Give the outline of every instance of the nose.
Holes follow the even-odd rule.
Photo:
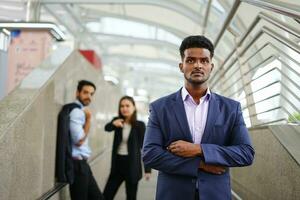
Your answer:
[[[200,60],[198,60],[194,63],[194,67],[199,68],[202,66]]]

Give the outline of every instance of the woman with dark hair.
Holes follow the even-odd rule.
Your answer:
[[[113,143],[112,154],[111,171],[107,182],[104,191],[104,195],[106,200],[113,200],[114,197],[119,187],[124,180],[125,182],[127,200],[136,200],[137,189],[138,185],[138,181],[142,178],[141,153],[141,148],[142,148],[145,130],[145,124],[141,121],[137,121],[137,113],[135,103],[133,98],[129,96],[125,96],[120,99],[119,104],[119,116],[112,119],[112,121],[105,125],[105,131],[114,131],[114,138]],[[145,168],[145,179],[149,181],[151,169],[146,167]]]

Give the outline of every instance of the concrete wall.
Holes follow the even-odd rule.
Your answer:
[[[117,104],[120,96],[118,88],[110,85],[104,81],[101,71],[96,71],[76,50],[67,59],[44,84],[27,84],[37,82],[30,80],[33,76],[27,77],[21,85],[9,95],[0,102],[0,199],[11,200],[19,199],[26,200],[36,199],[53,187],[55,183],[54,176],[56,131],[57,115],[62,104],[75,100],[75,93],[78,80],[85,79],[95,82],[97,86],[97,90],[92,103],[90,107],[93,113],[92,125],[90,135],[90,143],[93,151],[92,158],[94,158],[98,155],[103,155],[95,160],[93,167],[96,178],[102,190],[105,182],[105,177],[109,174],[110,154],[106,153],[107,149],[111,147],[112,136],[104,132],[103,128],[105,124],[111,117],[117,113]],[[51,62],[50,61],[33,71],[33,73],[49,71],[51,67]],[[58,198],[62,195],[55,195],[54,199]],[[34,78],[42,79],[38,75]],[[52,59],[52,63],[56,61]]]
[[[254,163],[252,166],[243,168],[236,168],[232,169],[232,181],[233,189],[242,199],[265,200],[280,200],[284,199],[289,200],[295,200],[300,199],[300,168],[298,164],[283,146],[268,127],[257,129],[251,129],[250,131],[256,153]]]

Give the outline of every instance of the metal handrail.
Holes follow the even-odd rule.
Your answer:
[[[39,200],[47,200],[49,199],[54,195],[60,191],[67,185],[69,184],[65,183],[56,183],[55,186],[38,198],[36,199]],[[98,159],[108,151],[103,150],[101,151],[97,154],[94,156],[93,157],[89,162],[90,165],[93,165],[96,161]]]
[[[279,28],[299,38],[300,36],[300,32],[295,29],[292,27],[274,18],[267,14],[263,13],[259,13],[258,15],[249,27],[237,44],[237,47],[241,46],[250,33],[258,23],[261,20],[259,19],[263,19],[274,25]],[[219,69],[222,69],[236,51],[236,49],[233,49],[228,55],[223,62]],[[258,33],[254,38],[260,36]],[[248,45],[251,44],[250,42]],[[255,41],[254,39],[253,42]]]
[[[279,52],[280,52],[281,55],[283,55],[293,62],[300,66],[300,62],[299,62],[292,57],[287,54],[283,51],[271,43],[269,43],[270,46],[275,49]],[[294,71],[292,72],[294,72],[300,76],[300,72],[298,72],[292,68],[290,69]],[[278,59],[280,58],[279,56]]]
[[[291,61],[295,63],[300,66],[300,63],[290,56],[283,51],[279,49],[279,48],[275,46],[271,43],[268,42],[265,44],[257,51],[250,56],[243,62],[240,64],[242,65],[246,64],[248,61],[252,59],[252,58],[266,47],[270,47],[269,46],[273,48],[282,55],[286,57]],[[285,66],[292,71],[299,76],[300,76],[300,73],[298,72],[294,69],[288,65]],[[246,72],[242,75],[246,75],[252,71],[250,70]],[[276,56],[277,59],[282,60],[281,57]],[[266,59],[264,60],[266,60],[271,57],[275,55],[273,55],[271,56]],[[262,63],[265,61],[260,62]]]
[[[266,47],[269,47],[267,46],[271,43],[268,42],[263,45],[258,49],[256,50],[258,51],[256,51],[245,60],[246,61],[241,62],[240,66],[241,64],[241,66],[245,64],[259,53]]]
[[[256,116],[262,114],[272,111],[276,110],[281,109],[285,112],[284,113],[288,114],[289,116],[293,116],[287,109],[281,106],[277,106],[277,107],[267,110],[261,112],[251,115],[244,117],[247,118],[251,118]],[[292,118],[296,119],[295,117]],[[285,119],[286,121],[288,120],[286,119]]]
[[[295,9],[293,6],[286,6],[289,4],[285,3],[282,3],[272,0],[272,2],[261,1],[253,0],[236,0],[233,5],[221,29],[214,43],[215,48],[218,44],[223,35],[230,24],[239,7],[241,2],[244,2],[255,6],[264,8],[270,10],[274,12],[277,12],[286,16],[298,19],[300,19],[300,14],[299,16],[300,11]]]
[[[235,0],[235,1],[227,17],[226,18],[225,22],[224,22],[222,27],[215,41],[214,42],[214,46],[215,48],[218,44],[223,35],[227,28],[230,24],[234,16],[240,5],[241,1],[239,0]]]
[[[255,6],[270,10],[293,18],[300,19],[300,10],[298,9],[294,9],[297,8],[293,5],[286,3],[281,2],[274,0],[263,0],[265,1],[257,0],[240,0],[243,2],[254,5]]]
[[[294,50],[296,52],[300,54],[300,48],[299,48],[298,44],[296,44],[292,41],[288,39],[287,39],[281,35],[277,33],[269,28],[264,26],[263,28],[262,26],[262,31],[267,34],[274,39],[283,44]],[[243,52],[240,54],[243,55]]]
[[[262,125],[269,124],[281,121],[283,121],[287,122],[288,120],[285,118],[280,118],[272,121],[270,121],[263,123],[259,123],[251,127],[259,126]],[[285,113],[289,115],[290,116],[294,116],[290,114],[292,113],[290,113],[284,108],[280,106],[273,109],[270,109],[270,110],[259,113],[260,114],[262,114],[273,111],[273,110],[277,110],[282,109],[284,112]],[[247,116],[246,115],[245,119],[249,119],[258,115],[259,114],[253,114],[255,115]],[[295,119],[297,118],[292,117]]]
[[[275,67],[265,72],[254,79],[253,79],[250,81],[249,81],[243,85],[243,86],[238,89],[239,90],[243,89],[245,85],[247,86],[256,80],[264,76],[272,71],[276,70],[277,71],[283,76],[287,79],[300,91],[300,86],[293,80],[288,76],[284,74],[282,70],[277,67]],[[225,91],[229,88],[233,86],[231,86],[226,88],[221,90],[221,91]],[[287,65],[283,60],[282,62],[284,65],[285,66]],[[299,96],[294,96],[299,100],[300,102],[300,98],[297,97]],[[272,56],[271,58],[277,58],[276,56]],[[242,78],[239,78],[236,82],[240,80]],[[234,92],[233,95],[237,93],[238,92]],[[253,69],[255,69],[254,67]],[[229,80],[228,78],[227,80]]]
[[[292,6],[288,6],[280,2],[276,2],[272,0],[272,2],[251,0],[241,0],[241,1],[276,12],[291,17],[295,18],[298,23],[300,18],[299,14],[300,12],[296,10]],[[284,30],[288,27],[288,32],[294,35],[294,29],[285,24],[284,25],[279,21],[267,15],[262,15],[262,14],[257,17],[253,23],[248,29],[248,30],[241,39],[237,47],[241,45],[255,26],[260,20],[262,18],[276,26]],[[231,21],[239,6],[239,3],[235,2],[238,6],[231,10],[229,15],[228,15],[226,20],[215,42],[214,41],[215,48],[222,37],[229,25]],[[271,30],[263,27],[263,32],[269,35],[280,42],[286,45],[295,50],[293,43],[287,42],[288,44],[277,39],[279,35]],[[227,57],[220,67],[219,69],[222,69],[228,61],[237,50],[238,49],[234,49]],[[270,122],[259,124],[262,125],[282,121],[288,121],[285,119],[277,119],[279,120],[268,121]],[[238,57],[244,54],[239,54],[229,67],[230,68],[232,67],[234,63],[238,61]],[[212,85],[215,85],[217,80],[220,75],[217,74],[217,76],[214,76],[213,83]],[[223,71],[221,75],[224,75],[229,69],[226,69],[226,71]],[[253,43],[249,42],[247,46],[251,46]],[[260,33],[255,36],[258,37],[263,33]],[[249,48],[245,47],[243,53]],[[300,53],[299,52],[296,47],[296,52]],[[291,69],[294,71],[291,67],[287,65]],[[298,37],[299,33],[295,36]],[[289,45],[292,44],[292,47]]]
[[[291,41],[287,39],[276,33],[267,27],[263,26],[262,28],[255,36],[245,47],[239,54],[238,52],[237,58],[236,58],[228,65],[231,67],[229,67],[220,74],[223,75],[232,67],[235,62],[237,62],[238,58],[239,57],[243,56],[245,53],[260,36],[264,33],[268,34],[270,36],[276,40],[282,43],[293,50],[300,54],[300,48]],[[212,87],[214,86],[217,80],[212,82]]]
[[[265,86],[255,91],[248,93],[245,94],[245,96],[249,96],[259,91],[268,87],[277,83],[281,83],[281,87],[282,86],[289,92],[300,102],[300,98],[293,92],[284,84],[282,84],[282,81],[274,81],[276,82],[272,82],[272,83]],[[228,95],[229,97],[233,96],[243,90],[243,87],[241,87],[235,91],[229,95]],[[299,86],[297,85],[293,82],[294,86],[295,86],[299,89]],[[247,85],[251,84],[252,81],[251,81],[247,83]],[[279,72],[278,68],[274,68],[274,70],[278,70]],[[246,98],[242,98],[241,100],[245,99]],[[287,77],[286,75],[283,76]],[[280,73],[282,74],[281,71]]]
[[[285,100],[290,104],[287,105],[290,105],[295,111],[300,112],[300,110],[297,108],[299,107],[297,107],[287,98],[283,95],[280,96],[280,97]],[[249,104],[247,107],[243,107],[242,111],[243,110],[244,110],[257,104],[259,102],[256,102],[254,103],[250,106]],[[260,102],[262,102],[261,100]]]
[[[252,115],[247,116],[250,118],[261,114],[262,114],[276,110],[283,108],[281,107],[283,106],[278,106],[273,108],[257,113]]]
[[[65,183],[56,183],[54,187],[47,192],[42,195],[41,197],[37,198],[37,200],[47,200],[53,196],[55,194],[61,190],[67,185],[69,184]]]
[[[252,107],[252,106],[262,102],[276,97],[281,95],[282,94],[278,93],[276,94],[275,94],[266,98],[260,100],[250,104],[247,104],[247,106],[244,106],[240,109],[244,110],[250,107]],[[243,97],[242,99],[244,99]]]
[[[241,46],[250,33],[258,23],[261,19],[263,19],[281,29],[288,32],[299,38],[300,36],[300,32],[295,29],[287,24],[286,24],[267,14],[260,12],[248,28],[247,30],[237,44],[237,47]],[[223,67],[234,53],[236,50],[237,49],[233,49],[228,55],[225,59],[220,68]]]
[[[288,122],[286,121],[288,120],[284,118],[280,118],[280,119],[275,120],[262,123],[255,124],[255,125],[250,128],[256,128],[270,124],[275,123],[282,121]]]
[[[258,51],[264,50],[262,49],[268,46],[270,46],[280,53],[282,55],[283,55],[293,62],[300,66],[300,63],[287,54],[283,51],[271,43],[267,42],[266,44],[261,47]],[[282,58],[274,55],[272,55],[260,63],[262,64],[271,57],[273,57],[285,63],[287,68],[292,71],[300,77],[300,73],[295,70],[287,64],[281,59]],[[255,56],[255,55],[260,52],[256,52],[253,54],[242,63],[241,65],[244,65],[246,63]],[[246,75],[252,71],[252,69],[242,74],[245,75]],[[257,68],[259,64],[254,67],[252,68]]]
[[[268,87],[277,83],[283,83],[280,81],[276,81],[262,88],[260,88],[260,89],[250,93],[245,94],[245,96],[247,96],[252,95],[257,92]],[[289,104],[295,111],[300,112],[300,110],[287,98],[283,95],[280,97],[282,98],[288,102]],[[286,85],[282,84],[280,85],[285,88],[291,95],[299,101],[300,101],[299,97],[294,94]],[[244,110],[250,106],[252,106],[258,103],[259,102],[256,102],[250,105],[245,106],[247,107],[243,107],[242,111],[243,110]],[[240,91],[237,91],[232,94],[235,94]],[[240,101],[246,98],[247,97],[243,97],[245,98],[240,99]],[[258,101],[261,102],[262,102],[262,100]],[[276,96],[275,94],[274,96]],[[268,99],[267,97],[266,99]]]
[[[249,93],[246,93],[246,96],[248,96],[264,89],[273,85],[276,85],[274,84],[281,82],[277,80],[275,81],[270,83],[263,87],[259,88],[259,89]],[[241,92],[239,91],[242,91],[244,87],[241,87],[229,95],[226,96],[232,97],[230,96],[235,96],[233,95]],[[249,85],[252,81],[249,83],[248,81]]]
[[[210,12],[212,0],[208,0],[207,6],[204,19],[203,22],[203,26],[202,35],[204,35],[206,30],[208,19]]]
[[[269,57],[258,64],[252,68],[247,72],[243,74],[244,75],[250,72],[255,70],[255,69],[259,67],[271,59],[273,56],[271,56]],[[227,79],[219,84],[224,85],[225,85],[227,81],[231,80],[229,78]],[[242,79],[242,75],[241,74],[238,79],[234,81],[237,82]],[[221,89],[221,91],[225,91],[231,87],[233,86],[228,86],[227,88]],[[230,77],[235,73],[230,74],[232,75],[227,75]],[[240,69],[238,69],[233,72],[236,72]]]
[[[280,60],[283,65],[294,73],[300,77],[300,73],[299,73],[291,67],[284,61],[279,57],[274,55],[271,55],[266,59],[261,62],[243,74],[243,76],[244,76],[253,71],[262,65],[267,62],[271,59],[272,59],[271,61],[275,60],[276,59]],[[286,78],[290,81],[300,90],[300,88],[296,82],[294,81],[289,77],[283,73],[282,74],[282,70],[276,67],[275,67],[264,73],[254,79],[253,79],[249,82],[248,82],[244,85],[248,85],[253,81],[254,81],[262,76],[275,69],[276,69]],[[226,79],[226,80],[219,84],[224,85],[225,85],[226,82],[230,80],[228,79]],[[232,86],[231,85],[226,88],[222,89],[221,90],[221,91],[225,91]],[[241,74],[240,77],[236,80],[234,81],[236,82],[242,79],[242,78]],[[240,88],[237,90],[241,90],[244,86]],[[233,75],[238,69],[231,74]],[[237,92],[233,93],[234,94]]]

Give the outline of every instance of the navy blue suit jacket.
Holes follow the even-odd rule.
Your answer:
[[[143,160],[146,165],[159,171],[157,183],[156,200],[194,200],[196,184],[197,181],[201,200],[231,199],[231,192],[229,167],[237,167],[250,165],[253,161],[254,153],[248,133],[243,118],[240,103],[222,96],[212,93],[210,99],[207,120],[201,143],[204,157],[183,158],[170,153],[166,148],[173,142],[179,140],[183,140],[193,143],[189,128],[181,95],[181,90],[175,93],[157,100],[150,105],[150,114],[144,140],[143,153]],[[227,167],[226,172],[221,175],[215,175],[198,170],[201,159],[207,164],[219,165]]]

